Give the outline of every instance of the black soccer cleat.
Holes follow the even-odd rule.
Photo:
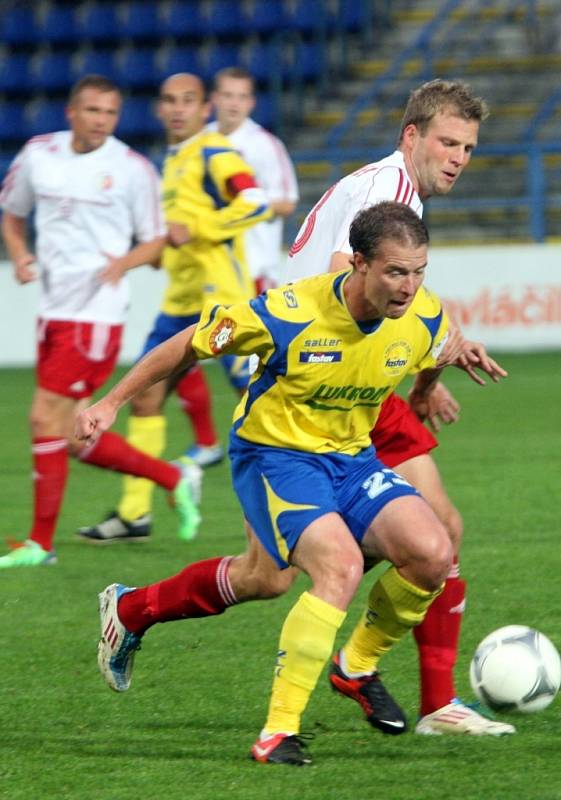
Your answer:
[[[378,672],[359,678],[348,678],[341,669],[339,661],[339,653],[333,657],[329,672],[329,680],[333,689],[343,695],[351,698],[360,704],[369,723],[386,734],[397,735],[404,733],[407,729],[407,722],[405,714],[385,688]]]
[[[151,516],[147,514],[135,520],[129,522],[121,518],[115,510],[102,522],[95,526],[83,527],[78,529],[77,534],[81,539],[96,544],[109,544],[121,541],[147,541],[150,535],[151,529]]]
[[[310,738],[310,735],[291,735],[283,733],[278,733],[264,740],[258,740],[253,746],[250,753],[250,757],[254,760],[263,763],[285,764],[297,766],[301,766],[308,765],[312,763],[311,757],[306,751],[307,746],[303,738]]]

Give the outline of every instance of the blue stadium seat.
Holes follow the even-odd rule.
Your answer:
[[[35,44],[39,41],[40,37],[36,21],[34,12],[30,7],[24,6],[16,6],[8,10],[2,12],[0,35],[0,39],[4,44],[15,46]]]
[[[192,0],[173,0],[168,6],[163,9],[161,21],[161,31],[162,35],[176,38],[199,38],[207,33],[207,28],[206,23],[201,14],[200,3]]]
[[[291,74],[295,79],[306,82],[311,82],[320,81],[323,75],[325,67],[325,48],[320,44],[313,41],[301,41],[296,46],[294,52]]]
[[[50,91],[69,90],[72,81],[71,62],[70,54],[63,52],[54,52],[49,51],[37,53],[31,60],[31,72],[33,87],[35,91]]]
[[[183,72],[197,73],[199,69],[199,63],[197,57],[197,52],[194,46],[182,45],[184,46],[166,47],[157,53],[155,61],[160,81],[176,73]]]
[[[256,41],[243,47],[240,53],[240,64],[251,73],[258,84],[271,84],[277,79],[283,80],[289,76],[289,72],[281,43],[274,41]]]
[[[7,54],[0,61],[0,92],[11,93],[25,93],[30,87],[29,62],[27,54],[14,53]]]
[[[216,72],[224,68],[238,65],[240,60],[239,49],[236,45],[221,43],[201,48],[198,52],[197,56],[198,68],[198,74],[205,80],[210,82]]]
[[[80,51],[73,57],[72,66],[72,74],[73,82],[89,74],[98,74],[116,82],[118,73],[115,63],[115,51],[107,49],[89,49]]]
[[[159,73],[156,69],[155,64],[155,51],[151,48],[144,47],[142,48],[127,48],[117,55],[116,62],[118,73],[118,81],[119,85],[125,88],[130,88],[139,89],[145,88],[149,91],[159,83]]]
[[[0,106],[0,141],[7,142],[22,141],[26,138],[22,103],[2,103]]]
[[[284,0],[268,0],[266,3],[261,0],[255,0],[252,4],[245,9],[244,14],[247,32],[266,36],[281,32],[288,27],[289,21],[285,8]]]
[[[56,44],[65,43],[70,44],[75,43],[78,37],[78,28],[75,13],[73,7],[69,5],[60,5],[53,3],[46,9],[44,13],[38,15],[38,23],[40,35],[42,42]]]
[[[77,13],[77,24],[80,38],[85,41],[97,43],[109,43],[115,41],[119,38],[119,26],[118,17],[114,6],[107,2],[97,2],[87,5]]]
[[[219,38],[226,38],[230,39],[238,37],[246,32],[246,23],[243,16],[239,0],[210,0],[210,3],[206,10],[206,14],[205,18],[208,35],[213,35]]]
[[[119,123],[116,130],[116,135],[126,141],[136,138],[146,138],[156,135],[162,131],[161,127],[154,115],[153,102],[153,98],[135,97],[125,99]]]
[[[162,25],[158,6],[157,2],[152,2],[149,0],[133,0],[133,2],[125,3],[121,13],[119,29],[120,36],[125,39],[129,38],[133,39],[154,40],[159,39],[162,34]]]
[[[322,27],[327,30],[329,23],[328,7],[326,3],[321,0],[295,0],[294,4],[290,5],[288,9],[288,26],[293,30],[306,34],[312,34],[319,31]],[[354,5],[356,0],[352,2],[345,2],[341,5]]]
[[[271,130],[275,130],[278,120],[278,109],[273,95],[269,93],[257,93],[257,99],[256,106],[251,116],[257,122],[264,127]]]
[[[56,101],[38,99],[30,102],[26,105],[24,114],[25,132],[25,138],[29,138],[36,135],[62,130],[68,128],[68,124],[65,115],[65,101],[54,100]]]

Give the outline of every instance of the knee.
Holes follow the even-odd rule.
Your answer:
[[[434,591],[439,588],[449,573],[451,568],[454,550],[447,529],[442,525],[438,523],[432,527],[431,531],[424,534],[418,538],[419,546],[414,562],[413,573],[414,581],[429,591]]]

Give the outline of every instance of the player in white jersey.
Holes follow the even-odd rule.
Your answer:
[[[158,261],[166,233],[160,206],[158,175],[149,161],[112,136],[120,114],[121,94],[115,85],[102,76],[91,75],[81,80],[71,91],[67,112],[70,130],[32,138],[15,159],[5,179],[1,196],[3,236],[18,282],[25,284],[39,276],[41,287],[38,328],[37,384],[31,411],[35,503],[32,528],[27,540],[0,559],[0,568],[54,563],[52,543],[67,476],[69,452],[89,464],[151,478],[174,494],[179,510],[195,518],[187,482],[181,468],[146,457],[115,435],[90,451],[72,438],[74,416],[111,373],[117,360],[128,296],[125,272],[140,265]],[[35,208],[36,255],[29,250],[26,239],[27,218]]]
[[[226,135],[254,171],[259,185],[264,191],[269,205],[275,215],[272,220],[257,225],[246,232],[244,238],[248,263],[252,276],[256,280],[257,293],[280,283],[283,220],[293,213],[299,198],[298,186],[293,164],[282,141],[253,120],[250,115],[255,106],[254,81],[250,73],[239,67],[221,69],[214,77],[211,100],[217,119],[208,126]]]
[[[287,265],[287,280],[293,281],[316,273],[320,264],[327,270],[337,270],[347,266],[352,252],[348,239],[349,223],[360,209],[389,200],[407,204],[420,217],[423,211],[422,201],[431,196],[448,194],[468,163],[477,141],[480,123],[487,115],[485,103],[463,83],[435,80],[421,86],[411,94],[402,122],[397,150],[386,158],[358,169],[329,188],[307,216],[290,250]],[[427,418],[438,431],[438,421],[451,422],[457,419],[459,407],[442,384],[437,384],[429,396],[410,395],[408,404],[395,394],[386,400],[371,437],[380,459],[411,482],[429,502],[447,529],[455,549],[455,559],[442,594],[432,605],[423,622],[414,632],[419,649],[421,681],[421,716],[416,732],[428,734],[461,733],[501,735],[513,731],[512,726],[491,722],[457,700],[453,677],[460,627],[465,601],[465,582],[460,579],[458,555],[463,532],[461,516],[448,498],[430,451],[438,442],[419,420]],[[358,658],[354,633],[333,664],[330,680],[335,689],[360,702],[360,687],[354,678],[367,671],[367,653]]]

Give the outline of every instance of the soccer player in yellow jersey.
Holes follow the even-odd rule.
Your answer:
[[[158,115],[167,132],[169,147],[163,173],[163,204],[169,244],[164,250],[162,264],[169,278],[159,315],[145,345],[142,355],[198,320],[204,303],[208,299],[221,304],[232,304],[250,299],[254,293],[244,254],[243,232],[271,215],[263,190],[257,187],[252,170],[222,134],[204,129],[210,110],[201,79],[191,74],[176,74],[167,79],[160,89]],[[153,483],[142,479],[126,478],[123,483],[124,491],[116,511],[100,524],[80,529],[79,535],[88,541],[104,543],[145,538],[150,532]],[[162,381],[134,399],[129,420],[128,441],[151,456],[159,456],[164,450],[166,425],[163,406],[168,393],[176,387],[182,401],[184,393],[177,375],[173,380]],[[197,366],[188,377],[189,389],[185,403],[200,403],[205,430],[212,426],[208,393],[201,369]],[[226,355],[221,361],[234,388],[241,393],[249,381],[248,360]],[[182,538],[193,538],[192,525]]]
[[[293,564],[310,575],[312,588],[302,594],[287,616],[280,638],[268,718],[251,754],[259,762],[306,764],[311,762],[300,734],[300,720],[321,672],[331,654],[336,635],[364,572],[364,559],[390,561],[390,566],[373,585],[363,620],[353,635],[350,652],[359,669],[376,669],[380,656],[423,618],[432,600],[438,595],[452,559],[452,548],[444,526],[414,488],[377,459],[369,438],[383,400],[409,372],[416,372],[419,392],[438,378],[437,360],[447,338],[448,322],[438,299],[421,287],[427,262],[428,232],[410,207],[385,201],[358,213],[351,226],[352,269],[308,279],[270,291],[247,303],[229,307],[207,306],[198,325],[179,334],[140,362],[108,395],[81,415],[76,434],[90,442],[113,423],[118,408],[155,380],[198,359],[228,353],[259,354],[260,364],[235,412],[230,447],[234,487],[252,531],[281,570]],[[140,590],[113,584],[100,594],[102,633],[97,660],[106,682],[117,691],[125,691],[130,683],[133,656],[146,629],[156,622],[195,616],[196,601],[189,592],[184,573]],[[403,713],[379,683],[387,733],[405,730]],[[233,590],[218,564],[217,587],[225,595]],[[359,663],[363,653],[374,654],[368,665]]]

